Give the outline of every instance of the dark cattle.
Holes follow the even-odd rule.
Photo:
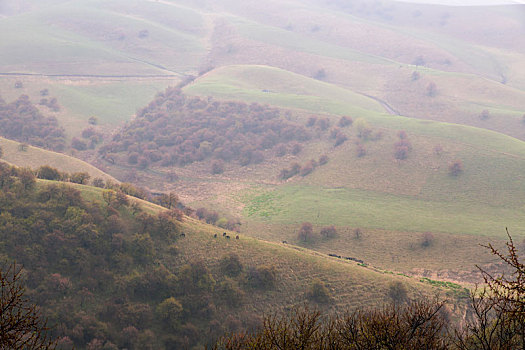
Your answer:
[[[289,242],[285,241],[282,241],[283,244],[287,244]]]
[[[226,232],[223,232],[223,237],[226,236]]]
[[[224,236],[228,239],[230,239],[230,236],[228,235]]]
[[[185,233],[181,233],[180,235],[181,237],[185,237],[186,236]]]
[[[237,235],[236,237],[237,241],[239,239],[239,235]]]
[[[345,257],[346,260],[356,261],[355,262],[363,264],[364,262],[363,260],[352,257]]]
[[[217,238],[217,234],[214,234],[214,238]]]

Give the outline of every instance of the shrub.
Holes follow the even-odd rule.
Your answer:
[[[87,184],[90,178],[90,175],[86,172],[79,172],[71,174],[70,178],[70,182],[80,184]]]
[[[303,241],[305,242],[312,236],[313,232],[313,228],[312,224],[308,222],[304,222],[301,226],[298,233],[298,238]]]
[[[300,169],[299,174],[304,177],[305,176],[309,174],[315,169],[315,165],[314,162],[311,161],[307,163]]]
[[[449,166],[449,174],[452,176],[458,176],[462,173],[463,169],[463,165],[461,160],[454,160]]]
[[[50,167],[50,166],[45,165],[40,167],[37,171],[37,176],[39,179],[54,180],[60,180],[62,176],[60,172],[55,168]]]
[[[308,293],[308,298],[313,301],[321,304],[328,303],[330,300],[330,294],[328,289],[325,284],[321,281],[317,279],[313,281],[313,282]]]
[[[330,119],[328,118],[321,118],[317,120],[316,125],[317,127],[323,131],[328,129],[330,125]]]
[[[262,266],[258,267],[248,267],[246,278],[249,285],[254,288],[261,289],[270,289],[275,286],[277,274],[275,266]]]
[[[309,117],[307,122],[306,125],[308,127],[312,127],[316,124],[317,118],[317,117],[312,116],[310,117]]]
[[[437,93],[437,87],[435,83],[433,82],[432,82],[428,84],[426,88],[426,95],[430,97],[435,97]]]
[[[225,275],[233,277],[237,276],[242,272],[243,268],[243,266],[237,254],[232,253],[228,255],[223,257],[220,261],[219,265],[222,272]]]
[[[413,71],[412,75],[411,76],[412,81],[416,81],[420,79],[420,73],[416,71]]]
[[[484,120],[485,120],[489,119],[490,115],[490,112],[486,109],[482,111],[479,116],[479,119]]]
[[[325,237],[326,238],[333,238],[337,236],[337,231],[334,225],[330,225],[332,226],[323,227],[320,232],[321,236]]]
[[[329,158],[327,155],[322,155],[321,157],[320,155],[319,161],[319,165],[324,165],[328,162]]]
[[[342,133],[338,133],[336,136],[336,140],[334,146],[335,147],[336,147],[342,144],[346,141],[348,140],[347,136]]]
[[[408,295],[407,290],[405,286],[402,282],[398,281],[395,281],[390,283],[388,290],[388,296],[392,299],[394,303],[400,303],[404,302],[408,300]]]
[[[421,241],[421,246],[425,248],[430,246],[433,244],[434,240],[434,235],[430,232],[426,232],[422,234]]]
[[[342,116],[339,121],[338,124],[339,127],[344,127],[349,126],[353,124],[353,121],[352,117],[348,116]]]
[[[71,142],[71,147],[72,147],[77,150],[82,151],[87,149],[87,143],[75,137],[74,136]]]
[[[360,118],[356,120],[355,125],[358,132],[358,137],[364,140],[367,140],[370,135],[372,131],[367,121],[361,118]]]
[[[98,123],[98,118],[96,116],[92,116],[88,119],[88,123],[91,125],[97,125]]]

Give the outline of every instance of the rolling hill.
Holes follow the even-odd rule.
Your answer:
[[[353,298],[357,302],[383,299],[388,279],[371,283],[370,271],[326,257],[328,253],[359,258],[381,269],[412,275],[471,282],[480,281],[473,264],[490,267],[494,261],[478,243],[502,243],[506,226],[519,242],[525,237],[523,210],[525,206],[525,58],[524,5],[465,8],[383,1],[258,1],[164,0],[104,1],[96,0],[39,2],[6,0],[0,7],[0,94],[11,101],[24,93],[37,102],[42,89],[48,89],[62,107],[59,112],[43,111],[56,117],[65,129],[68,142],[89,126],[88,117],[97,116],[105,139],[95,150],[75,152],[76,157],[101,165],[118,180],[129,179],[155,192],[175,191],[187,205],[215,210],[223,217],[239,219],[243,231],[239,241],[214,240],[211,235],[216,229],[188,219],[183,225],[189,239],[177,241],[186,260],[195,255],[215,267],[220,256],[207,253],[234,251],[247,263],[266,265],[277,258],[287,280],[272,294],[256,296],[261,305],[270,305],[270,298],[283,301],[279,306],[297,303],[296,295],[286,292],[303,289],[315,277],[325,278],[338,302]],[[309,136],[294,153],[287,150],[278,156],[278,145],[258,150],[260,132],[241,134],[247,153],[261,151],[259,161],[241,165],[238,158],[222,163],[215,143],[239,148],[235,137],[249,120],[236,113],[236,124],[221,135],[201,135],[197,129],[185,139],[174,132],[160,140],[156,137],[176,120],[185,126],[222,106],[243,106],[244,110],[278,108],[278,112],[268,114],[284,125],[304,126]],[[16,150],[16,145],[1,139],[5,160],[18,165],[48,164],[74,169],[89,169],[73,159],[31,148],[25,155]],[[195,110],[176,114],[165,97],[167,86],[180,85],[184,100],[198,97]],[[194,156],[191,162],[169,160],[161,166],[162,157],[173,155],[175,147]],[[312,222],[316,234],[304,243],[297,235],[301,223]],[[339,234],[331,240],[317,234],[326,225],[335,225]],[[116,159],[105,157],[104,150],[120,141]],[[364,287],[352,288],[345,274],[355,275]],[[279,175],[295,166],[304,172],[287,178]],[[154,155],[152,163],[133,161],[138,154]],[[205,122],[219,129],[218,120],[227,119],[227,112]],[[343,115],[353,118],[353,126],[337,126]],[[130,135],[146,135],[143,141],[124,143]],[[141,122],[150,126],[158,119],[157,132],[141,129]],[[449,166],[459,161],[461,171],[453,174]],[[362,238],[356,238],[355,229],[362,230]],[[430,244],[421,244],[424,238],[432,237]],[[296,247],[283,246],[285,240]]]
[[[10,259],[16,258],[23,267],[27,276],[28,294],[38,302],[50,323],[58,325],[51,330],[61,346],[91,347],[95,344],[119,346],[150,346],[160,349],[176,346],[201,346],[212,343],[221,334],[257,326],[262,314],[307,303],[329,310],[379,305],[389,298],[389,291],[395,284],[414,298],[440,292],[457,302],[452,310],[460,315],[466,291],[459,285],[397,275],[390,271],[379,270],[366,265],[293,246],[263,241],[242,235],[237,238],[222,235],[223,230],[184,216],[176,220],[164,208],[133,198],[107,196],[112,191],[81,185],[66,185],[51,181],[30,182],[17,176],[16,171],[2,166],[0,173],[2,180],[1,255]],[[317,304],[310,300],[309,293],[315,280],[326,287],[330,301]],[[38,227],[39,234],[27,240]],[[25,208],[23,213],[18,210],[20,204]],[[42,216],[49,219],[47,223],[42,221]],[[17,196],[9,196],[16,190]]]

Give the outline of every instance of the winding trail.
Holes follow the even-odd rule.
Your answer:
[[[399,111],[396,110],[385,101],[378,98],[374,96],[362,93],[362,95],[370,98],[376,101],[381,104],[386,111],[391,115],[401,115]]]

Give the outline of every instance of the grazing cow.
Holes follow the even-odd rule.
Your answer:
[[[230,239],[230,236],[228,235],[224,236],[228,239]]]
[[[223,232],[223,237],[226,236],[226,232]]]
[[[217,234],[215,232],[214,237],[215,238],[217,238]]]
[[[180,235],[181,237],[185,237],[186,236],[185,233],[181,233]]]
[[[236,239],[238,240],[239,239],[239,235],[236,235]]]
[[[283,244],[287,244],[288,242],[284,240],[285,241],[282,241]]]

